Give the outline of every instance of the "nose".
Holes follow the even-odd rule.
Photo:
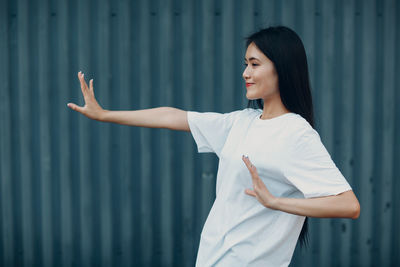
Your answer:
[[[250,78],[250,75],[248,71],[248,67],[246,67],[245,70],[244,70],[242,75],[245,80],[246,80]]]

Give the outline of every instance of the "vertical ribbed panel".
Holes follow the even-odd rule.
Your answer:
[[[243,38],[262,27],[279,24],[290,26],[301,36],[307,52],[316,118],[316,127],[333,159],[353,188],[361,203],[361,215],[358,220],[342,219],[310,219],[310,249],[304,250],[296,249],[291,266],[400,266],[400,236],[397,229],[400,224],[400,91],[400,2],[393,0],[339,0],[267,1],[213,0],[197,1],[167,0],[125,0],[49,1],[0,1],[0,266],[194,266],[201,230],[215,197],[215,181],[218,161],[214,154],[198,155],[191,134],[157,129],[144,129],[91,121],[66,107],[67,102],[83,103],[76,73],[82,69],[87,80],[94,78],[95,93],[101,105],[107,109],[122,110],[172,106],[186,110],[227,112],[246,107],[245,88],[241,77],[245,50]]]

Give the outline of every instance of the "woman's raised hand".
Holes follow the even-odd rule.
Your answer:
[[[256,168],[251,162],[248,157],[244,155],[243,154],[242,159],[244,162],[250,173],[252,179],[253,185],[253,189],[245,189],[245,193],[250,196],[254,197],[264,206],[271,209],[276,209],[275,207],[276,197],[273,196],[269,191],[264,183],[259,176]]]
[[[72,103],[68,103],[67,106],[73,110],[77,111],[91,119],[97,120],[101,120],[102,117],[105,112],[105,111],[98,103],[95,98],[93,87],[93,79],[90,80],[90,84],[89,88],[84,78],[84,74],[82,72],[78,72],[78,79],[80,80],[81,90],[84,98],[85,104],[83,107],[77,105]]]

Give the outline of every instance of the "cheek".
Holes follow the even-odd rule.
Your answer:
[[[275,91],[278,87],[278,78],[275,72],[273,71],[267,71],[263,73],[262,78],[259,79],[259,85],[265,90],[270,92],[271,91]]]
[[[274,88],[278,88],[279,87],[278,84],[278,76],[276,71],[274,70],[276,69],[272,69],[270,72],[270,81]]]
[[[271,85],[274,89],[278,89],[279,85],[278,87],[278,76],[274,74],[271,76],[271,77],[270,81]]]

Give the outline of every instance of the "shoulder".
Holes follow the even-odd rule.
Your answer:
[[[300,115],[295,113],[292,113],[292,115],[289,120],[290,123],[289,124],[290,130],[295,131],[297,134],[298,135],[308,134],[316,130],[311,126],[307,120]]]
[[[234,117],[234,124],[239,125],[245,127],[245,125],[249,126],[252,121],[254,121],[255,118],[261,114],[262,114],[262,111],[257,109],[249,108],[245,108],[245,109],[234,111],[235,116]]]
[[[244,108],[246,109],[232,111],[232,112],[225,113],[221,114],[226,118],[228,118],[232,120],[233,121],[241,120],[251,118],[253,118],[259,114],[261,114],[262,113],[258,110],[249,108]]]
[[[257,109],[250,108],[246,108],[241,110],[235,111],[237,113],[238,117],[250,117],[252,118],[256,116],[261,114],[262,112],[261,110]]]
[[[244,118],[250,117],[253,112],[247,109],[237,110],[223,113],[219,112],[207,112],[187,111],[187,117],[189,125],[195,125],[193,124],[203,125],[201,124],[207,125],[211,127],[216,127],[229,128],[237,122]]]
[[[311,126],[307,120],[300,115],[293,112],[293,116],[291,116],[289,121],[287,130],[290,132],[292,143],[293,141],[292,145],[297,146],[301,145],[300,144],[309,142],[311,140],[320,140],[320,137],[318,132]]]

